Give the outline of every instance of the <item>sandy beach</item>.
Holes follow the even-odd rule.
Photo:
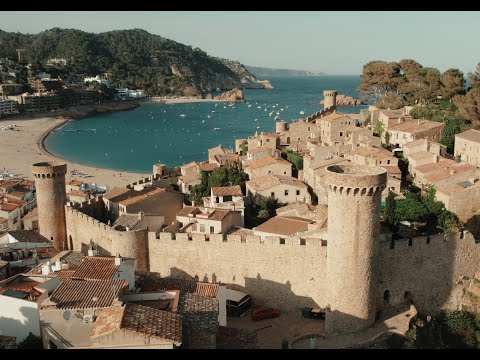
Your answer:
[[[61,159],[50,154],[43,149],[41,145],[43,138],[47,136],[50,131],[69,120],[49,117],[43,117],[27,115],[8,119],[0,120],[0,127],[9,124],[16,124],[16,131],[6,130],[0,132],[0,171],[3,171],[4,168],[22,177],[33,179],[31,172],[31,164],[39,162],[48,161],[63,162],[67,163],[68,169],[68,173],[66,177],[67,182],[72,179],[77,179],[102,186],[107,185],[109,189],[114,186],[118,186],[122,187],[152,174],[144,174],[119,171],[88,166],[75,163]],[[94,176],[85,178],[71,175],[70,171],[74,169]]]

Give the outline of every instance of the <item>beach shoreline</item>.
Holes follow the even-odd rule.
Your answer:
[[[0,167],[25,178],[34,179],[31,170],[31,165],[38,162],[50,161],[67,164],[66,182],[75,179],[111,188],[115,186],[122,187],[151,175],[149,174],[110,169],[73,162],[62,158],[50,152],[45,145],[45,140],[51,132],[63,126],[70,121],[83,119],[99,113],[134,109],[139,103],[132,103],[119,106],[115,104],[104,104],[100,106],[64,109],[55,113],[56,118],[47,113],[22,114],[0,120],[0,125],[15,124],[16,131],[0,131]],[[72,174],[72,170],[92,175],[91,177],[83,178]],[[64,115],[75,115],[75,118],[68,116]]]

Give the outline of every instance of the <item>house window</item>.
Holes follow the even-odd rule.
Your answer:
[[[194,231],[197,231],[197,224],[194,224],[192,227],[193,232]]]
[[[275,193],[273,192],[272,191],[270,196],[272,197],[275,197]]]
[[[300,190],[296,190],[296,195],[299,196],[300,194]]]
[[[300,239],[300,245],[306,245],[306,239]]]
[[[343,136],[343,132],[340,132],[340,135],[338,136],[342,137]]]
[[[436,136],[437,135],[433,135],[433,140],[435,140]]]
[[[307,131],[310,131],[310,127],[309,126]]]
[[[179,222],[179,227],[182,228],[183,227],[183,223],[181,222]]]
[[[288,190],[285,190],[284,193],[285,196],[288,196]]]
[[[286,173],[288,172],[284,171],[284,175],[288,174]]]
[[[269,140],[267,137],[266,142],[270,142],[270,138]]]
[[[270,170],[268,170],[268,174],[271,174],[273,172]]]
[[[188,190],[190,191],[192,189],[192,185],[188,185]]]
[[[232,196],[230,195],[228,196],[223,196],[223,202],[233,201],[232,200]]]
[[[280,238],[279,241],[279,242],[281,245],[285,245],[285,239],[284,238]]]
[[[32,229],[38,229],[38,221],[32,221]]]
[[[387,160],[387,164],[390,164],[390,160]]]
[[[200,230],[199,231],[203,233],[205,232],[205,225],[204,224],[200,224]]]
[[[214,232],[214,226],[210,226],[210,234],[213,234]]]

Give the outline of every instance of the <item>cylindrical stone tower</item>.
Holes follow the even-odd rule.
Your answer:
[[[287,122],[285,121],[278,121],[274,123],[276,124],[275,125],[276,133],[280,133],[286,131],[287,129]]]
[[[163,176],[164,174],[165,168],[166,168],[165,164],[154,164],[153,167],[153,176]]]
[[[53,245],[58,251],[68,250],[66,231],[65,208],[66,199],[65,176],[67,169],[67,165],[63,163],[41,162],[32,165],[32,172],[35,178],[35,182],[39,222],[39,228],[40,234],[53,241]]]
[[[327,168],[326,183],[328,187],[328,232],[327,255],[327,297],[329,308],[326,319],[326,330],[330,333],[342,333],[359,331],[372,325],[375,320],[376,307],[377,265],[381,194],[386,185],[387,174],[385,168],[377,167],[350,165],[332,165]]]
[[[336,108],[336,101],[337,91],[335,90],[325,90],[323,91],[324,99],[324,109],[330,108],[331,107]]]

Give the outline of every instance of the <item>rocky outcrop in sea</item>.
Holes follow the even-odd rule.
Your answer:
[[[231,90],[214,97],[214,99],[222,101],[231,102],[245,102],[246,100],[242,91],[238,88],[235,88]]]

